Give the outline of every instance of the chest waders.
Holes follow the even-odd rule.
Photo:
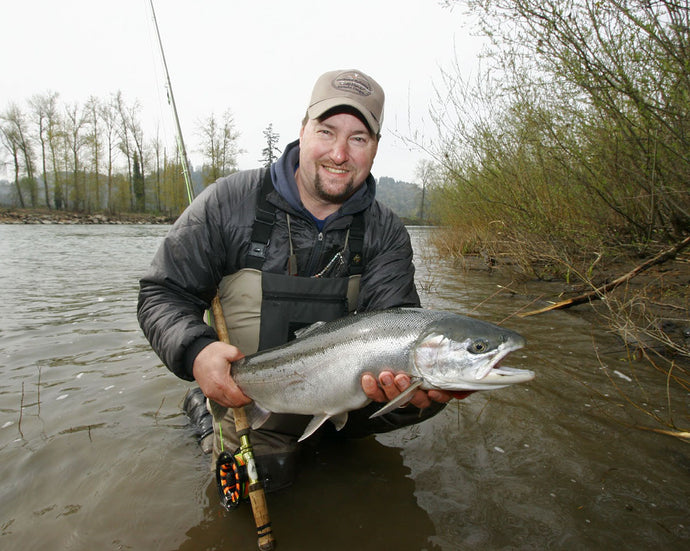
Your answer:
[[[267,170],[259,195],[249,251],[246,257],[246,267],[224,278],[219,285],[218,293],[222,305],[230,342],[246,355],[287,342],[293,338],[296,330],[318,321],[329,321],[343,316],[356,309],[363,263],[364,218],[362,213],[354,215],[345,241],[349,251],[348,275],[343,277],[311,277],[271,273],[262,271],[268,244],[275,224],[276,208],[267,201],[267,196],[274,188]],[[267,492],[290,485],[296,474],[297,440],[310,420],[310,416],[289,414],[273,414],[260,429],[251,431],[251,438],[258,469]],[[214,463],[222,450],[235,450],[239,444],[231,408],[221,422],[223,443],[219,438],[219,431],[214,420]]]

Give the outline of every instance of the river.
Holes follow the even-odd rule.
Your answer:
[[[505,364],[536,371],[535,381],[455,401],[435,418],[411,428],[356,441],[327,443],[305,455],[296,485],[268,497],[269,510],[280,550],[407,550],[610,549],[616,547],[644,550],[690,549],[690,446],[678,439],[633,427],[654,426],[645,411],[688,419],[688,395],[674,396],[668,411],[664,379],[628,358],[618,339],[573,311],[558,311],[521,319],[513,314],[530,306],[532,298],[503,291],[508,283],[501,274],[472,271],[435,259],[424,229],[413,229],[419,289],[425,306],[459,312],[502,324],[525,335],[529,346],[513,354]],[[165,370],[139,330],[135,314],[138,283],[168,227],[158,226],[0,225],[0,548],[4,550],[249,550],[257,547],[250,510],[246,505],[230,513],[221,510],[207,463],[180,408],[188,384]]]

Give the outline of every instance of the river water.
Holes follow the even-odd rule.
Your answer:
[[[672,393],[668,404],[664,379],[631,360],[616,338],[569,310],[520,319],[513,314],[529,306],[533,298],[504,291],[510,282],[500,274],[472,271],[435,259],[424,238],[428,230],[413,229],[419,286],[425,306],[459,312],[503,324],[525,335],[529,345],[504,363],[536,371],[535,381],[458,400],[427,423],[388,434],[350,442],[328,442],[304,455],[299,481],[291,488],[267,497],[279,550],[399,550],[606,549],[690,549],[690,446],[678,439],[633,427],[654,425],[646,411],[664,418],[689,419],[687,395]],[[208,465],[180,408],[188,384],[169,373],[151,351],[137,324],[135,313],[138,282],[168,228],[161,226],[0,226],[0,550],[155,550],[255,549],[256,543],[249,506],[228,513],[220,508]]]

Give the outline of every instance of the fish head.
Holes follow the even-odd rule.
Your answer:
[[[453,314],[429,324],[425,330],[416,341],[412,356],[414,365],[413,370],[417,376],[424,380],[423,388],[434,388],[452,391],[499,389],[509,385],[528,381],[534,378],[534,371],[512,368],[499,365],[502,359],[510,353],[525,346],[526,342],[522,336],[515,332],[490,323],[463,316]]]

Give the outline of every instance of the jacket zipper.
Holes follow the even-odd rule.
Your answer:
[[[316,242],[312,250],[312,254],[311,254],[307,272],[308,277],[312,275],[316,272],[318,260],[320,259],[322,253],[324,237],[323,232],[320,231],[316,239]]]

